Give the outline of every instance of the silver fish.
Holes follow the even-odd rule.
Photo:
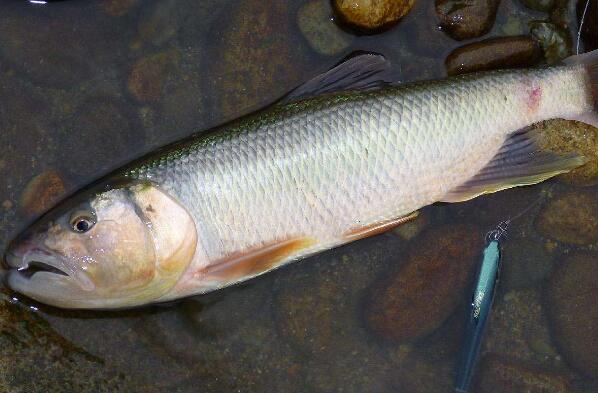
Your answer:
[[[458,202],[511,187],[534,184],[583,164],[585,159],[577,155],[562,156],[541,150],[537,143],[544,135],[526,128],[532,123],[551,118],[579,119],[593,113],[598,75],[595,52],[570,60],[570,64],[552,68],[488,72],[421,83],[376,86],[386,62],[382,57],[365,54],[346,61],[292,93],[287,99],[269,109],[166,148],[120,170],[63,203],[12,243],[6,257],[9,266],[8,283],[13,289],[42,302],[66,308],[121,308],[171,300],[215,290],[243,281],[309,255],[384,231],[415,216],[419,208],[439,201]]]

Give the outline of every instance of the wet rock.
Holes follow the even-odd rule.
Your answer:
[[[424,212],[420,212],[416,218],[398,226],[392,231],[397,235],[405,240],[410,240],[415,237],[425,229],[429,225],[430,221],[429,215]]]
[[[236,4],[220,23],[230,28],[220,29],[213,37],[212,47],[218,48],[218,55],[210,57],[211,77],[203,90],[220,93],[215,98],[213,113],[218,115],[219,123],[224,119],[236,118],[243,114],[260,108],[271,103],[309,78],[304,67],[308,62],[305,55],[306,49],[298,40],[295,30],[291,24],[279,22],[291,18],[291,12],[288,2],[267,2],[255,0],[245,0]]]
[[[365,317],[368,327],[375,333],[384,338],[396,341],[410,341],[429,334],[437,328],[452,314],[456,307],[464,298],[464,292],[469,274],[477,261],[483,247],[483,242],[480,229],[471,226],[459,225],[442,227],[428,231],[421,236],[410,246],[405,265],[395,273],[387,276],[372,286],[366,302]]]
[[[474,384],[476,393],[500,393],[504,392],[515,393],[571,393],[576,392],[565,375],[556,373],[550,373],[536,367],[507,358],[493,355],[485,356],[480,365],[478,373],[475,378]]]
[[[15,296],[2,291],[0,295],[0,390],[7,392],[83,392],[100,392],[131,391],[132,387],[128,377],[106,367],[102,360],[92,355],[68,341],[59,334],[41,317],[36,308],[11,299]]]
[[[143,7],[139,18],[138,33],[136,39],[132,44],[133,48],[139,47],[142,43],[147,42],[157,46],[164,44],[174,37],[181,26],[183,20],[187,17],[194,21],[199,20],[194,18],[193,11],[189,6],[185,6],[181,1],[171,0],[162,0],[158,2],[145,3],[145,7]],[[202,24],[205,23],[202,19]]]
[[[298,264],[290,268],[277,278],[275,287],[276,298],[273,309],[280,337],[294,348],[301,359],[302,379],[310,386],[304,391],[336,392],[341,385],[347,392],[384,391],[388,376],[394,373],[395,367],[385,359],[383,351],[371,341],[369,334],[363,327],[361,316],[363,290],[373,283],[384,267],[397,262],[390,255],[402,252],[402,242],[394,236],[380,235],[318,256],[302,265]],[[345,372],[352,369],[350,376]]]
[[[598,320],[598,307],[596,301],[598,297],[598,253],[592,252],[590,253],[577,253],[566,257],[553,273],[544,293],[548,307],[548,313],[555,340],[566,361],[581,373],[594,378],[598,377]]]
[[[521,0],[522,3],[527,7],[533,10],[541,11],[546,12],[550,11],[554,6],[555,4],[555,0]]]
[[[137,0],[103,0],[101,5],[105,13],[111,16],[121,16],[125,14],[133,7],[137,4]]]
[[[598,49],[598,3],[594,1],[589,1],[589,2],[581,32],[581,36],[584,46],[585,51],[589,51]],[[577,18],[578,22],[581,21],[587,2],[584,0],[577,1]]]
[[[547,250],[543,242],[524,235],[520,237],[514,238],[510,236],[504,247],[503,255],[506,262],[502,266],[501,279],[501,283],[504,287],[513,288],[518,288],[531,287],[536,285],[546,278],[552,269],[554,261],[553,255]]]
[[[535,21],[530,24],[531,29],[530,31],[532,35],[539,43],[544,53],[544,56],[548,64],[556,64],[571,54],[571,44],[569,34],[566,30],[552,23]]]
[[[407,14],[412,7],[415,0],[334,0],[333,2],[336,12],[343,22],[353,27],[366,32],[387,28],[397,23],[401,18]]]
[[[44,213],[52,207],[61,199],[65,197],[67,188],[64,181],[58,172],[54,170],[47,170],[29,181],[21,195],[19,203],[20,208],[28,215],[38,215]]]
[[[541,141],[543,147],[555,152],[562,154],[576,153],[584,156],[589,161],[584,165],[575,169],[570,172],[559,176],[560,180],[566,183],[578,186],[589,186],[598,184],[598,129],[589,125],[579,122],[559,119],[555,119],[542,122],[535,125],[536,128],[544,132],[545,137]]]
[[[503,68],[519,68],[528,67],[536,64],[541,57],[541,53],[540,48],[534,40],[528,37],[520,36],[522,37],[505,37],[489,39],[466,45],[456,49],[447,58],[445,62],[448,75],[452,75]]]
[[[165,80],[168,75],[170,68],[175,65],[178,60],[178,52],[174,51],[162,52],[144,57],[136,61],[132,68],[127,85],[130,92],[138,101],[150,101],[158,99],[161,95]]]
[[[561,242],[582,245],[591,244],[598,241],[598,201],[595,191],[589,190],[580,190],[578,191],[571,191],[561,195],[549,201],[540,213],[536,223],[538,232],[544,236]]]
[[[436,0],[436,10],[440,25],[443,30],[454,39],[461,40],[479,37],[487,33],[492,27],[496,18],[496,14],[500,0],[475,0],[471,1],[455,0]]]
[[[10,64],[21,74],[41,85],[57,88],[70,88],[74,85],[92,80],[99,74],[108,74],[115,71],[115,66],[123,56],[124,46],[120,45],[126,35],[123,24],[113,23],[101,23],[102,19],[110,17],[97,14],[97,4],[92,2],[80,5],[77,11],[64,12],[63,7],[46,7],[42,13],[38,7],[24,7],[16,2],[2,7],[3,22],[0,26],[0,56],[2,62]],[[94,80],[95,85],[99,82]]]
[[[145,146],[145,138],[136,124],[135,117],[129,110],[129,106],[118,98],[111,96],[101,96],[92,98],[84,102],[78,107],[73,115],[62,127],[63,137],[60,150],[61,157],[57,164],[70,180],[80,186],[87,184],[108,171],[119,167],[139,157]],[[88,141],[84,145],[81,141]]]
[[[305,4],[298,10],[297,17],[297,23],[299,28],[311,47],[317,52],[324,55],[335,55],[346,49],[350,44],[352,40],[352,36],[346,33],[335,25],[331,19],[332,11],[329,0],[317,0]]]
[[[484,352],[497,354],[526,363],[534,364],[553,369],[566,369],[560,356],[552,341],[543,305],[540,291],[536,289],[511,290],[502,296],[503,287],[501,282],[490,318],[482,350]],[[512,261],[505,256],[503,266]]]

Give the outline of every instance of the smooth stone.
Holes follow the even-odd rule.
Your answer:
[[[479,37],[489,32],[494,23],[500,0],[474,0],[466,2],[459,0],[436,0],[436,12],[442,29],[450,36],[455,39],[460,40],[475,38]]]
[[[577,370],[588,377],[598,378],[598,317],[598,273],[598,252],[579,252],[565,257],[553,273],[545,290],[544,295],[548,308],[548,316],[550,320],[555,341],[566,361]]]
[[[67,188],[64,181],[59,173],[55,170],[49,169],[32,178],[25,187],[20,197],[19,206],[27,215],[39,215],[45,212],[55,205],[60,200],[65,197]]]
[[[483,358],[480,365],[479,370],[474,380],[475,393],[501,393],[505,392],[512,393],[575,393],[576,391],[572,386],[565,374],[549,372],[542,369],[534,365],[519,362],[515,360],[491,354]]]
[[[505,261],[502,266],[501,279],[502,285],[509,288],[523,288],[532,287],[538,284],[546,278],[550,273],[554,264],[554,260],[553,256],[546,248],[543,242],[524,235],[519,237],[513,238],[511,235],[504,246],[503,257]]]
[[[297,17],[297,23],[300,30],[312,49],[321,54],[331,56],[341,53],[344,50],[351,44],[353,37],[337,27],[332,20],[332,9],[328,0],[316,0],[305,4],[298,10]]]
[[[365,304],[365,320],[369,329],[379,337],[397,342],[412,341],[433,332],[452,314],[457,306],[464,298],[468,275],[479,260],[483,247],[482,233],[478,228],[467,225],[446,225],[425,232],[411,243],[403,266],[396,272],[385,275],[382,279],[371,286]]]
[[[587,245],[598,242],[598,199],[596,196],[596,191],[591,189],[580,189],[582,190],[570,191],[557,196],[548,202],[539,215],[536,222],[537,232],[544,236],[555,240],[561,242],[579,245]]]
[[[534,40],[529,37],[522,36],[518,37],[507,37],[493,38],[466,45],[456,49],[447,57],[445,63],[448,75],[455,75],[479,71],[508,68],[521,68],[533,66],[541,57],[541,52],[540,48]]]
[[[416,0],[333,0],[333,4],[336,12],[342,22],[364,32],[370,32],[388,28],[394,25],[404,16],[408,13]]]

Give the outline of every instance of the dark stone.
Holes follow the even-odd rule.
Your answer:
[[[509,37],[493,38],[466,45],[456,49],[448,56],[445,63],[448,75],[454,75],[479,71],[509,68],[521,68],[535,65],[541,57],[541,50],[537,43],[529,37],[521,36],[519,37]]]
[[[598,242],[598,199],[596,196],[596,191],[588,190],[571,191],[561,195],[549,201],[539,214],[536,224],[538,232],[544,236],[560,242],[582,245],[586,245]]]
[[[461,40],[479,37],[487,33],[493,26],[500,0],[474,0],[470,1],[462,0],[436,0],[436,10],[440,23],[441,28],[449,35],[455,39]]]
[[[522,3],[527,7],[534,10],[546,12],[550,11],[554,6],[555,4],[555,0],[521,0]]]
[[[464,225],[448,225],[425,232],[412,243],[406,257],[406,264],[395,273],[388,275],[372,285],[366,302],[365,317],[368,327],[379,336],[398,342],[411,341],[431,333],[443,323],[453,312],[457,306],[464,298],[464,292],[469,274],[479,259],[483,245],[482,233],[478,228]]]
[[[571,255],[566,257],[552,275],[546,288],[545,297],[548,307],[548,315],[551,322],[554,338],[561,352],[568,363],[580,372],[593,378],[598,378],[598,317],[598,256],[597,252],[585,252]]]
[[[505,392],[514,393],[546,393],[550,392],[559,393],[571,393],[575,392],[565,375],[556,373],[547,372],[537,367],[521,363],[515,360],[494,355],[488,355],[482,361],[477,375],[474,382],[475,389],[471,391],[478,393],[501,393]]]

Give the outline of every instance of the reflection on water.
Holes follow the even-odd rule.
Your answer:
[[[14,299],[6,292],[0,300],[0,391],[57,391],[348,392],[450,392],[471,276],[485,231],[529,205],[544,189],[550,195],[515,224],[506,243],[502,276],[476,380],[477,392],[592,392],[598,390],[598,325],[597,288],[598,202],[595,174],[589,173],[555,181],[550,191],[546,185],[508,191],[460,204],[424,208],[418,220],[392,232],[332,250],[239,286],[174,304],[129,311],[103,313],[64,311]],[[30,6],[23,0],[0,3],[0,203],[0,248],[53,202],[113,168],[166,143],[262,107],[356,49],[383,53],[393,62],[395,79],[403,81],[444,77],[444,58],[458,46],[473,44],[465,53],[476,53],[476,38],[459,42],[449,36],[473,34],[476,29],[442,32],[432,2],[420,0],[398,26],[381,34],[357,36],[331,23],[329,1],[169,1],[106,0],[99,2],[54,2],[48,6]],[[549,21],[519,43],[528,49],[539,40],[545,60],[555,59],[570,50],[574,2],[533,0],[502,0],[490,32],[484,38],[530,34],[529,21]],[[596,137],[583,132],[583,138],[567,137],[567,143],[596,147]],[[529,60],[511,57],[511,64]]]

